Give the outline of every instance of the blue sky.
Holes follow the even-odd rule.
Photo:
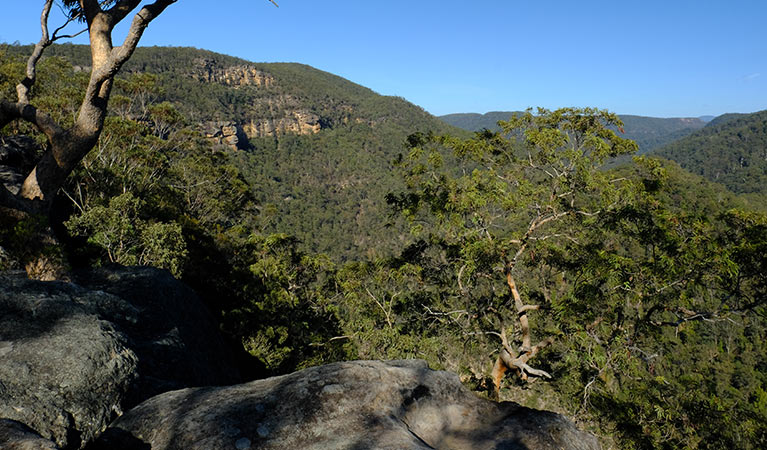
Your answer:
[[[286,61],[303,63],[337,74],[382,94],[401,96],[434,114],[523,109],[527,107],[594,106],[620,113],[667,117],[682,117],[767,110],[767,0],[649,0],[641,1],[561,0],[409,0],[278,0],[279,9],[266,0],[179,0],[148,28],[141,45],[171,45],[203,48],[260,62]],[[39,40],[39,10],[43,0],[4,1],[0,22],[0,41],[30,43]]]

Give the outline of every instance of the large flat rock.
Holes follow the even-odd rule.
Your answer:
[[[120,418],[101,436],[95,448],[122,450],[149,449],[153,450],[296,449],[463,449],[595,450],[600,448],[595,436],[580,431],[563,416],[529,409],[513,403],[496,403],[478,398],[463,386],[455,374],[430,370],[423,361],[358,361],[332,364],[308,369],[288,375],[227,387],[185,389],[161,394],[135,407]]]

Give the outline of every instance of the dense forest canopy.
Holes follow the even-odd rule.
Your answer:
[[[653,154],[676,161],[685,169],[712,181],[720,183],[735,193],[752,193],[767,194],[767,110],[750,114],[724,115],[714,120],[706,127],[686,137],[655,150]]]
[[[635,141],[638,145],[638,153],[643,154],[688,135],[704,127],[707,121],[702,118],[660,118],[621,114],[620,118],[623,123],[621,136]],[[513,112],[494,111],[483,114],[469,113],[461,113],[444,115],[439,118],[451,125],[471,131],[479,131],[486,128],[495,131],[501,130],[497,122],[509,119]]]
[[[354,358],[424,358],[434,367],[452,369],[480,393],[561,410],[621,448],[763,448],[767,443],[767,266],[767,218],[752,207],[762,196],[742,197],[670,162],[643,157],[608,171],[603,162],[636,149],[618,130],[623,124],[615,114],[595,109],[538,110],[507,117],[500,131],[473,134],[452,128],[400,98],[388,97],[310,67],[290,64],[257,64],[193,49],[140,47],[115,80],[111,108],[94,149],[77,166],[57,196],[52,220],[59,240],[36,244],[47,219],[33,216],[14,222],[4,215],[0,224],[0,268],[23,269],[45,252],[75,267],[109,264],[146,264],[166,268],[202,294],[251,375],[279,374],[315,364]],[[62,123],[72,122],[89,80],[87,47],[54,45],[40,62],[30,101]],[[13,163],[25,169],[29,161],[5,158],[11,151],[42,152],[47,138],[25,121],[12,121],[1,129],[4,183],[14,185]],[[30,47],[0,47],[0,97],[12,102]],[[713,141],[728,130],[760,130],[742,118],[704,128]],[[232,122],[245,134],[237,143],[207,131],[211,121],[218,132]]]

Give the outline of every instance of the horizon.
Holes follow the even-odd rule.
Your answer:
[[[256,62],[296,61],[342,77],[384,95],[400,96],[435,115],[523,110],[529,107],[556,108],[566,106],[592,107],[647,117],[686,118],[761,111],[767,108],[767,33],[760,20],[767,15],[767,4],[754,0],[742,0],[727,4],[702,4],[685,1],[667,4],[654,0],[637,5],[616,5],[603,0],[589,0],[575,5],[560,0],[546,5],[515,5],[503,0],[489,0],[471,8],[456,0],[441,1],[369,3],[346,0],[327,4],[300,0],[280,0],[278,9],[266,0],[228,0],[229,8],[204,8],[202,0],[187,0],[174,4],[147,29],[140,46],[196,47]],[[26,2],[7,5],[0,33],[0,42],[29,44],[39,41],[39,7]],[[51,29],[61,22],[61,13],[51,15]],[[116,31],[115,45],[120,45],[125,26]],[[87,36],[82,36],[66,42],[87,43]]]

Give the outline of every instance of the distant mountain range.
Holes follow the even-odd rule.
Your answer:
[[[639,146],[639,154],[645,153],[688,135],[702,128],[711,120],[713,116],[705,116],[697,118],[660,118],[631,115],[619,115],[624,123],[624,137],[634,140]],[[468,113],[462,113],[439,116],[440,119],[451,125],[471,131],[478,131],[483,129],[498,130],[497,121],[506,120],[514,113],[510,111],[495,111],[484,114]]]

